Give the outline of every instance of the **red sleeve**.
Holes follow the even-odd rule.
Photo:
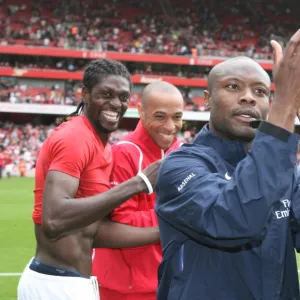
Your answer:
[[[114,145],[112,149],[113,149],[114,161],[114,165],[111,178],[114,185],[121,183],[137,175],[138,171],[139,160],[140,154],[138,150],[133,146],[127,144],[125,148],[124,145]],[[115,210],[111,214],[111,219],[118,222],[138,227],[158,226],[157,218],[154,209],[147,211],[138,211],[139,194],[138,195],[128,200]]]
[[[50,145],[49,153],[50,157],[50,162],[49,171],[54,170],[62,172],[77,178],[79,178],[83,170],[88,163],[90,156],[90,150],[87,141],[78,134],[73,133],[69,134],[62,134],[58,133],[57,135],[54,135]]]

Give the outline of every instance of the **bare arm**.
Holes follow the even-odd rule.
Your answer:
[[[158,227],[145,227],[143,228],[130,226],[112,221],[106,218],[101,222],[99,227],[98,232],[94,240],[93,248],[129,248],[142,246],[157,243],[159,243],[160,238],[159,231]]]
[[[58,171],[49,171],[46,178],[43,196],[43,207],[42,209],[43,229],[49,238],[56,238],[65,232],[85,227],[105,217],[114,209],[128,199],[137,194],[142,192],[146,192],[147,188],[143,180],[138,175],[129,180],[103,193],[91,197],[81,198],[74,198],[76,194],[79,184],[79,179]],[[153,164],[144,171],[152,184],[155,182],[158,167],[161,163],[159,162]]]

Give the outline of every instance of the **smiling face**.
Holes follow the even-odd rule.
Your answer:
[[[151,91],[147,97],[147,103],[145,106],[139,105],[138,107],[141,119],[145,128],[152,139],[157,146],[165,150],[169,148],[172,144],[175,138],[180,131],[182,127],[182,122],[183,110],[184,102],[181,94],[178,90],[174,88],[174,90],[168,92],[158,91]]]
[[[108,134],[118,129],[119,124],[128,107],[130,96],[130,84],[128,80],[121,76],[112,75],[106,77],[92,88],[90,92],[85,88],[83,90],[84,113],[98,133]]]
[[[209,78],[210,82],[210,90],[205,92],[205,100],[207,105],[210,109],[210,118],[209,129],[217,135],[227,139],[239,140],[249,142],[254,138],[256,130],[250,126],[250,121],[257,120],[266,120],[269,107],[270,83],[270,79],[268,75],[258,64],[251,60],[241,58],[239,59],[227,61],[223,66],[218,66]]]

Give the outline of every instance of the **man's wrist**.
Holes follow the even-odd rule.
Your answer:
[[[148,192],[148,189],[144,181],[140,176],[136,175],[136,176],[132,178],[132,179],[134,183],[138,193],[141,193]]]
[[[272,124],[287,130],[291,132],[293,132],[294,128],[294,124],[296,116],[297,109],[290,105],[284,105],[275,101],[275,102],[271,104],[270,111],[267,121]]]
[[[292,133],[281,127],[279,127],[271,123],[265,121],[261,121],[259,127],[258,126],[259,131],[265,134],[270,135],[279,139],[285,142],[287,142]]]

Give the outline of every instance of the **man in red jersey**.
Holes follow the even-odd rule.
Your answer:
[[[158,82],[150,83],[144,90],[142,96],[142,102],[138,107],[141,119],[134,132],[130,133],[121,141],[113,145],[114,167],[113,165],[112,180],[113,184],[117,185],[133,177],[150,164],[164,157],[169,148],[174,149],[181,147],[176,135],[181,131],[184,102],[181,92],[174,86],[166,82]],[[156,295],[158,266],[162,259],[161,244],[153,244],[141,247],[124,249],[95,249],[93,264],[93,273],[98,279],[101,300],[156,300]],[[111,219],[118,222],[138,227],[158,226],[158,222],[154,209],[156,198],[155,193],[151,194],[142,193],[133,197],[111,213]]]
[[[90,63],[84,73],[83,84],[82,101],[75,112],[68,121],[63,123],[53,131],[44,143],[38,157],[36,169],[35,192],[35,205],[33,215],[37,245],[35,256],[26,267],[19,282],[18,295],[19,300],[39,299],[48,300],[90,300],[98,299],[98,285],[95,278],[91,277],[91,254],[92,248],[101,247],[132,247],[159,242],[159,235],[157,227],[141,228],[126,225],[110,221],[106,217],[110,212],[128,199],[139,193],[151,191],[156,178],[159,162],[153,164],[148,168],[123,184],[109,190],[109,182],[112,166],[112,158],[111,151],[108,141],[110,133],[117,129],[120,121],[127,108],[130,95],[131,85],[130,75],[124,65],[119,62],[108,60],[98,60]],[[79,115],[82,109],[84,114]]]

